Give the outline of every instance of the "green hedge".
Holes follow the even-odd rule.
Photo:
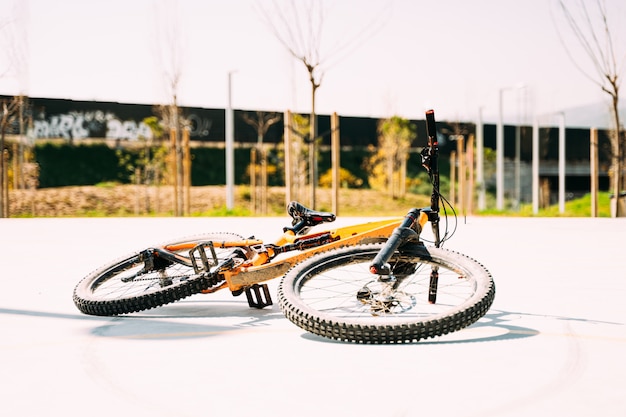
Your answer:
[[[35,158],[40,167],[40,188],[80,185],[93,185],[98,183],[110,181],[124,183],[129,183],[131,173],[120,164],[120,157],[116,152],[121,152],[121,157],[127,157],[132,161],[138,157],[138,151],[133,149],[121,148],[117,150],[109,147],[105,144],[60,144],[47,142],[35,145]],[[225,184],[225,149],[213,148],[192,148],[192,185],[216,185]],[[250,149],[235,149],[235,180],[238,184],[248,182],[247,167],[250,161]]]
[[[35,145],[35,157],[40,166],[40,188],[79,185],[94,185],[98,183],[111,181],[123,183],[130,183],[130,172],[121,165],[117,151],[132,161],[138,157],[138,150],[123,148],[115,149],[103,144],[82,144],[74,145],[66,143],[61,144],[46,142]],[[225,150],[221,148],[192,148],[192,185],[196,186],[225,184]],[[363,180],[364,187],[368,187],[367,172],[362,163],[369,155],[368,150],[362,148],[341,152],[341,166]],[[240,184],[249,184],[247,169],[250,162],[250,148],[236,148],[234,152],[235,168],[235,183]],[[268,179],[269,184],[273,186],[285,185],[282,163],[278,156],[269,154],[269,165],[281,165]],[[330,151],[319,152],[318,171],[320,175],[327,171],[331,165]],[[410,177],[423,170],[418,154],[411,154],[408,167]]]
[[[128,180],[127,175],[119,165],[115,151],[104,144],[78,145],[45,143],[35,145],[35,157],[40,169],[39,184],[41,188],[75,185],[91,185],[107,181],[119,181],[123,182]]]
[[[196,186],[209,185],[224,185],[226,181],[225,154],[225,149],[215,148],[194,148],[191,150],[192,160],[191,171],[192,185]],[[248,182],[247,167],[250,162],[250,149],[239,148],[234,150],[234,173],[235,183],[242,184]]]
[[[361,179],[364,187],[368,187],[368,173],[363,166],[364,160],[371,154],[366,148],[360,148],[358,149],[353,149],[349,151],[342,151],[340,157],[340,163],[341,167],[347,170],[355,176]],[[330,151],[321,151],[319,154],[318,167],[318,171],[320,175],[331,169],[332,161],[332,156]]]

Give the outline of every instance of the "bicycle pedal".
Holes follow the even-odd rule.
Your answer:
[[[197,245],[190,250],[189,254],[195,273],[209,272],[211,267],[217,265],[217,258],[214,247],[212,242],[202,242]],[[210,262],[206,253],[205,248],[209,248],[211,255],[213,259]],[[201,264],[198,263],[198,258],[195,257],[196,252],[199,257]]]
[[[267,284],[255,284],[250,287],[246,288],[245,291],[249,306],[255,308],[261,309],[265,307],[273,305],[269,289]]]

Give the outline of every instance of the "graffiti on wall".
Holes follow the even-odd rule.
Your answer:
[[[190,131],[190,136],[193,138],[208,137],[213,123],[212,119],[204,118],[196,114],[190,114],[187,118]]]
[[[52,115],[33,121],[34,138],[62,138],[73,141],[88,138],[102,138],[131,141],[136,141],[142,139],[151,139],[153,135],[151,130],[143,121],[139,122],[132,120],[122,120],[111,112],[97,111],[74,111],[63,114]],[[190,129],[190,136],[194,138],[199,137],[208,137],[212,124],[212,120],[193,114],[188,117]]]
[[[78,140],[93,137],[134,141],[143,138],[148,139],[152,137],[152,133],[149,127],[145,123],[132,120],[121,120],[113,113],[101,111],[74,111],[63,114],[52,115],[45,119],[34,120],[33,125],[35,138],[64,138],[70,140]]]

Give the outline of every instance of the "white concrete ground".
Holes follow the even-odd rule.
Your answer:
[[[457,233],[445,246],[467,254],[482,262],[494,275],[497,291],[493,307],[482,320],[464,331],[411,345],[377,346],[336,343],[306,333],[285,320],[277,306],[263,310],[249,310],[244,297],[233,298],[228,292],[196,296],[171,305],[126,317],[110,318],[83,316],[72,303],[73,286],[86,274],[102,264],[143,246],[199,232],[230,231],[272,239],[286,223],[286,219],[218,218],[159,218],[141,219],[4,219],[0,221],[0,410],[2,416],[254,416],[555,416],[626,416],[626,219],[558,219],[460,218]],[[341,223],[353,223],[363,219],[342,219]],[[271,282],[273,295],[278,282]]]

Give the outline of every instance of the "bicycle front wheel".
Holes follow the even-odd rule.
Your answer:
[[[396,252],[389,261],[392,271],[390,275],[374,275],[369,270],[370,263],[381,248],[383,244],[371,244],[344,248],[321,253],[294,267],[283,277],[278,290],[279,305],[288,319],[303,329],[318,335],[338,340],[362,343],[407,343],[445,334],[465,328],[486,314],[492,303],[495,295],[495,286],[491,274],[478,262],[464,255],[441,248],[417,246],[409,254]],[[436,302],[432,303],[432,292],[433,274],[437,280],[437,291]]]
[[[82,279],[74,289],[73,300],[78,309],[85,314],[104,316],[109,316],[130,313],[145,310],[173,302],[192,295],[219,284],[217,278],[195,273],[194,268],[179,263],[156,260],[150,268],[146,270],[146,263],[141,256],[141,252],[136,252],[102,267]],[[230,233],[211,233],[185,238],[159,245],[161,247],[189,242],[218,241],[233,241],[244,240],[241,236]],[[232,248],[221,249],[215,248],[216,255],[219,261],[234,252]],[[174,252],[187,256],[189,249]]]

